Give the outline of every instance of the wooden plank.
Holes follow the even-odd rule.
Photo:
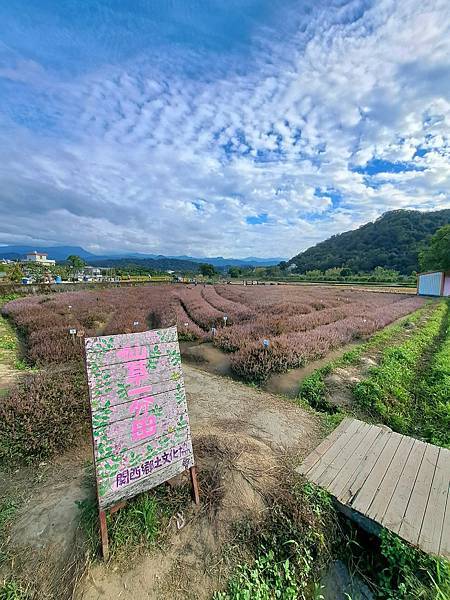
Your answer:
[[[105,407],[105,404],[109,401],[109,406],[114,406],[118,411],[121,404],[125,404],[132,399],[140,399],[146,397],[150,394],[158,401],[158,395],[173,391],[177,391],[180,397],[185,396],[184,384],[182,379],[170,379],[170,380],[152,383],[148,390],[144,388],[137,393],[130,396],[127,389],[121,388],[121,395],[119,399],[118,394],[118,388],[111,387],[108,391],[103,394],[96,388],[91,389],[92,403],[91,407],[93,414],[101,413]]]
[[[310,454],[298,470],[310,480],[326,489],[340,501],[343,510],[347,506],[354,511],[355,519],[359,515],[374,524],[378,523],[429,553],[450,557],[450,451],[406,436],[355,420],[345,420],[314,452]]]
[[[430,444],[426,444],[426,449],[402,522],[399,531],[399,535],[413,544],[417,545],[421,526],[427,505],[430,490],[435,470],[437,460],[439,452],[439,448]]]
[[[362,422],[354,419],[348,428],[322,456],[314,466],[308,473],[308,478],[316,483],[322,474],[352,439],[355,436],[368,425]]]
[[[87,352],[101,352],[126,347],[131,347],[145,345],[153,345],[157,343],[173,342],[178,340],[176,325],[168,328],[156,330],[151,330],[144,332],[138,332],[135,334],[123,334],[86,338],[85,343]]]
[[[447,455],[450,451],[440,448],[426,509],[419,536],[418,544],[420,548],[429,553],[438,553],[439,551],[448,495],[449,479],[449,467],[450,463]]]
[[[126,402],[132,398],[142,396],[148,393],[156,393],[156,389],[173,389],[177,382],[182,380],[182,373],[181,364],[173,367],[165,365],[160,370],[150,371],[140,380],[138,385],[133,385],[128,383],[126,369],[120,365],[114,365],[114,371],[106,374],[105,378],[100,378],[91,372],[88,372],[88,383],[92,391],[93,407],[94,412],[98,409],[95,400],[99,398],[110,401],[111,406]],[[162,382],[167,382],[165,386],[161,386]]]
[[[321,457],[333,444],[340,436],[341,434],[345,433],[348,428],[354,419],[346,418],[331,432],[331,434],[325,438],[321,444],[310,453],[296,470],[297,473],[304,475],[312,468]]]
[[[358,446],[350,460],[349,459],[341,470],[330,483],[327,488],[329,492],[338,497],[347,486],[353,475],[362,468],[363,462],[365,458],[373,446],[376,440],[384,431],[380,428],[373,425],[370,428],[362,443]]]
[[[446,508],[442,530],[440,543],[440,547],[439,554],[450,560],[450,485],[449,483],[447,497]],[[449,463],[446,468],[450,474],[450,465]],[[450,461],[448,458],[449,454],[447,454],[447,460],[450,464]]]
[[[337,497],[339,501],[345,504],[350,504],[352,500],[356,497],[377,461],[380,454],[383,450],[390,438],[391,433],[380,428],[380,434],[376,439],[371,449],[368,449],[366,456],[362,460],[359,468],[349,480],[346,486]]]
[[[95,461],[99,507],[103,510],[131,497],[137,493],[150,489],[194,465],[192,446],[176,328],[169,329],[85,339]]]
[[[403,436],[393,432],[389,432],[389,439],[377,459],[373,467],[363,485],[349,503],[352,507],[362,513],[365,514],[373,499],[392,459],[398,447]]]
[[[180,460],[161,470],[146,477],[137,480],[128,485],[113,492],[111,491],[99,498],[99,505],[103,510],[120,501],[129,499],[142,492],[155,487],[194,466],[194,461],[193,456],[191,453],[187,458]],[[105,483],[101,479],[100,484]],[[109,486],[111,482],[106,482]]]
[[[198,480],[195,466],[191,466],[193,467],[190,467],[190,473],[192,489],[194,501],[197,506],[200,502],[200,496]]]
[[[167,418],[169,410],[180,412],[186,411],[186,397],[184,388],[180,386],[179,390],[175,389],[169,390],[156,395],[152,393],[129,398],[129,400],[122,403],[114,405],[111,412],[105,416],[103,406],[101,410],[93,411],[93,429],[97,430],[105,426],[106,424],[111,425],[122,421],[129,418],[138,407],[141,409],[147,407],[146,413],[155,415],[162,418]]]
[[[375,494],[365,514],[374,520],[380,522],[394,493],[397,484],[402,474],[415,441],[414,438],[402,435],[400,443],[390,463],[386,468],[385,473]]]
[[[105,460],[112,456],[127,450],[135,450],[141,446],[147,446],[157,447],[161,438],[179,441],[183,440],[189,429],[189,420],[186,406],[182,406],[176,414],[159,417],[148,415],[141,418],[133,436],[133,426],[134,416],[130,416],[130,418],[102,428],[96,429],[94,433],[94,453],[97,461]]]
[[[417,477],[427,446],[423,441],[415,440],[403,471],[398,481],[396,486],[381,522],[384,526],[398,534]]]
[[[353,435],[346,445],[325,471],[316,481],[318,485],[323,487],[329,491],[329,487],[332,481],[337,477],[341,470],[347,465],[353,465],[355,460],[355,452],[360,446],[365,447],[365,442],[366,438],[374,427],[370,425],[366,424],[359,429],[357,434]]]
[[[102,555],[105,561],[107,561],[109,557],[109,550],[108,533],[106,517],[106,514],[104,510],[99,510],[100,531],[101,535]]]
[[[159,357],[168,356],[180,353],[178,341],[167,342],[136,346],[130,346],[123,348],[115,348],[104,352],[87,351],[86,360],[88,367],[92,363],[97,361],[101,354],[103,366],[111,366],[115,364],[124,364],[136,360],[154,360]]]

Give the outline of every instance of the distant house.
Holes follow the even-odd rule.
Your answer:
[[[430,296],[443,296],[450,297],[450,271],[446,272],[442,271],[436,271],[434,272],[418,273],[418,281],[417,292],[419,295]]]
[[[83,278],[86,280],[91,280],[98,281],[102,280],[103,276],[101,268],[89,266],[85,266],[83,270]]]
[[[42,252],[32,251],[34,252],[27,253],[26,256],[25,262],[35,263],[48,266],[55,265],[55,260],[51,259],[48,259],[48,254]]]

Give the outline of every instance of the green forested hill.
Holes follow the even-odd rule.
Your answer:
[[[288,263],[297,265],[293,272],[303,273],[315,269],[323,270],[335,267],[347,267],[354,272],[370,271],[379,266],[396,270],[404,274],[408,274],[419,269],[418,260],[418,252],[439,227],[450,223],[450,209],[431,212],[423,212],[412,210],[398,210],[387,212],[374,222],[368,223],[358,229],[336,235],[293,257]]]

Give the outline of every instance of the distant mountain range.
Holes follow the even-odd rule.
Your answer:
[[[193,257],[184,255],[178,256],[167,256],[158,254],[130,253],[114,253],[106,255],[98,255],[90,252],[79,246],[43,246],[13,245],[0,246],[0,258],[18,260],[22,258],[29,252],[35,251],[47,253],[49,258],[59,261],[65,261],[69,255],[78,255],[87,262],[99,266],[123,266],[127,264],[135,264],[157,269],[190,270],[196,270],[199,263],[209,263],[218,268],[233,266],[249,267],[254,266],[271,266],[277,264],[284,259],[280,257],[263,259],[255,257],[248,257],[241,259],[218,257]]]
[[[317,269],[322,271],[336,267],[346,267],[355,272],[369,272],[378,266],[396,270],[406,275],[419,270],[418,257],[419,250],[426,245],[430,237],[441,227],[450,223],[450,209],[436,211],[396,210],[384,213],[378,220],[366,224],[357,229],[336,235],[294,256],[288,263],[294,272],[301,273]]]

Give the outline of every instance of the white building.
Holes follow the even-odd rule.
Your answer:
[[[33,262],[39,264],[48,266],[53,265],[55,265],[55,260],[51,259],[48,259],[48,255],[49,254],[35,251],[34,252],[28,253],[27,252],[25,262]]]

